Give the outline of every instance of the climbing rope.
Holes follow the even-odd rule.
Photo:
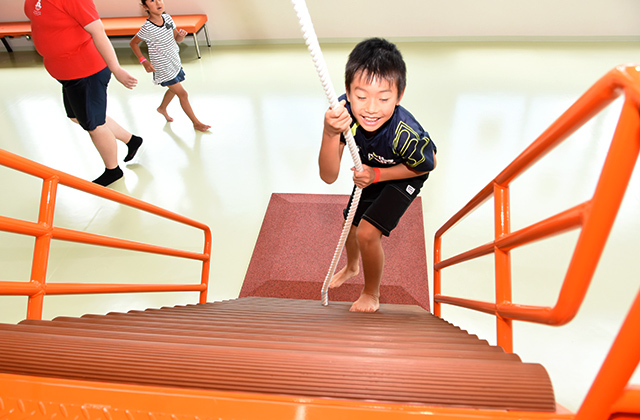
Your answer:
[[[313,26],[309,12],[306,5],[305,0],[292,0],[293,5],[301,27],[302,33],[330,105],[332,109],[339,105],[338,98],[336,94],[316,35]],[[324,306],[328,306],[328,290],[330,282],[333,276],[348,235],[357,208],[360,200],[362,189],[356,186],[346,220],[328,272],[324,281],[321,292],[321,301]],[[362,171],[362,166],[357,147],[354,139],[351,130],[347,129],[344,134],[356,171]]]

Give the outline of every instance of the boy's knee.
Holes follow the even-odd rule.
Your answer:
[[[380,242],[381,234],[379,230],[369,223],[363,220],[358,227],[356,234],[357,240],[360,247],[365,247],[373,245]]]

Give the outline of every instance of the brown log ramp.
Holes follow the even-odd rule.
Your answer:
[[[332,302],[325,308],[317,301],[258,297],[247,297],[228,301],[79,317],[59,317],[49,321],[25,320],[18,324],[0,324],[0,372],[14,374],[107,382],[286,395],[419,404],[423,405],[508,410],[553,412],[556,408],[552,386],[546,370],[539,364],[523,363],[517,355],[508,353],[452,325],[417,306],[385,304],[374,314],[349,313],[347,302]]]

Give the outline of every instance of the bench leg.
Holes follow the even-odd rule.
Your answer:
[[[193,35],[194,42],[198,58],[200,59],[201,57],[200,51],[198,43],[197,33],[193,33],[192,35]]]
[[[7,40],[3,37],[4,38],[1,38],[3,44],[8,53],[14,52],[13,51]]]
[[[205,34],[207,45],[209,47],[211,47],[211,45],[208,30],[206,22],[203,26]]]

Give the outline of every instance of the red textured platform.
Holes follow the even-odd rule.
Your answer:
[[[341,234],[343,218],[342,211],[348,202],[349,195],[296,194],[274,193],[271,197],[239,297],[255,296],[315,300],[320,301],[322,285],[329,269]],[[383,247],[385,254],[385,265],[381,288],[381,303],[418,305],[429,311],[428,277],[421,197],[417,197],[389,237],[383,237]],[[338,288],[329,290],[329,301],[354,301],[358,298],[364,282],[361,267],[360,274]],[[336,272],[346,264],[346,252],[343,251]]]

